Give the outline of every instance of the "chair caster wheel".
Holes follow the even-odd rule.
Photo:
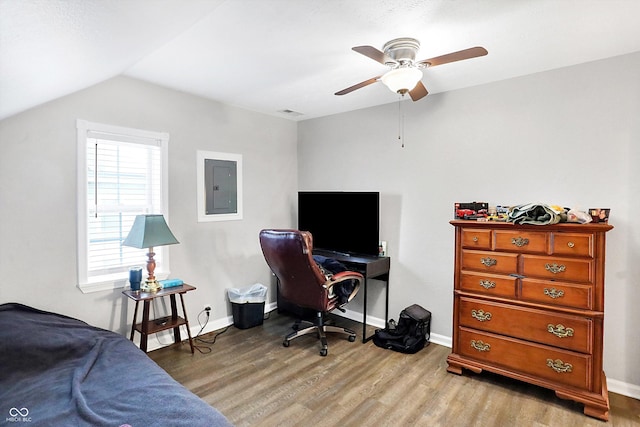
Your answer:
[[[283,341],[282,345],[285,347],[289,347],[290,346],[290,342],[288,340],[284,340],[286,341]]]
[[[348,341],[351,342],[355,342],[356,338],[356,336],[351,335],[349,336],[348,337]]]
[[[324,348],[320,350],[320,355],[324,357],[325,356],[327,356],[328,352],[329,351],[325,348]]]

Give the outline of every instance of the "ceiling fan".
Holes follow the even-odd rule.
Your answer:
[[[390,90],[403,96],[408,93],[413,101],[417,101],[427,95],[428,91],[421,81],[422,75],[422,69],[448,63],[487,55],[487,50],[482,47],[475,47],[420,61],[415,61],[416,54],[420,46],[419,40],[412,38],[397,38],[386,43],[381,51],[371,46],[356,46],[351,49],[391,68],[387,73],[371,78],[335,93],[335,95],[343,95],[381,80]]]

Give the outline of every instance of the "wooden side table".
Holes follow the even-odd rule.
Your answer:
[[[181,342],[180,325],[186,325],[192,355],[194,352],[194,348],[186,312],[183,296],[186,292],[196,289],[194,286],[183,284],[184,285],[162,289],[156,292],[150,292],[126,290],[122,293],[136,302],[135,306],[130,338],[133,341],[135,330],[141,334],[140,349],[146,353],[147,351],[147,345],[148,335],[157,333],[164,330],[173,329],[175,343]],[[169,295],[171,308],[171,315],[167,317],[149,320],[150,302],[156,298],[160,298]],[[136,323],[139,304],[142,300],[143,304],[143,314],[141,323]],[[180,295],[183,317],[178,316],[176,298],[176,294]]]

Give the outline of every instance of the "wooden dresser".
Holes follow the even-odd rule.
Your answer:
[[[602,367],[604,304],[605,233],[614,227],[607,224],[562,224],[542,226],[456,220],[450,222],[455,228],[455,248],[453,350],[447,360],[449,372],[461,374],[463,367],[477,373],[485,370],[555,390],[558,397],[584,403],[584,414],[603,420],[608,420],[609,404],[605,375]]]

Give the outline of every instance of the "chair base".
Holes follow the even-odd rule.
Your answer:
[[[301,336],[316,333],[321,344],[320,355],[325,357],[328,353],[328,345],[326,336],[326,332],[333,332],[345,334],[347,335],[350,342],[354,342],[356,338],[356,333],[351,329],[328,325],[325,324],[322,316],[323,313],[319,312],[316,317],[316,322],[302,321],[296,322],[294,328],[296,331],[286,336],[283,342],[283,347],[289,347],[290,341]]]

